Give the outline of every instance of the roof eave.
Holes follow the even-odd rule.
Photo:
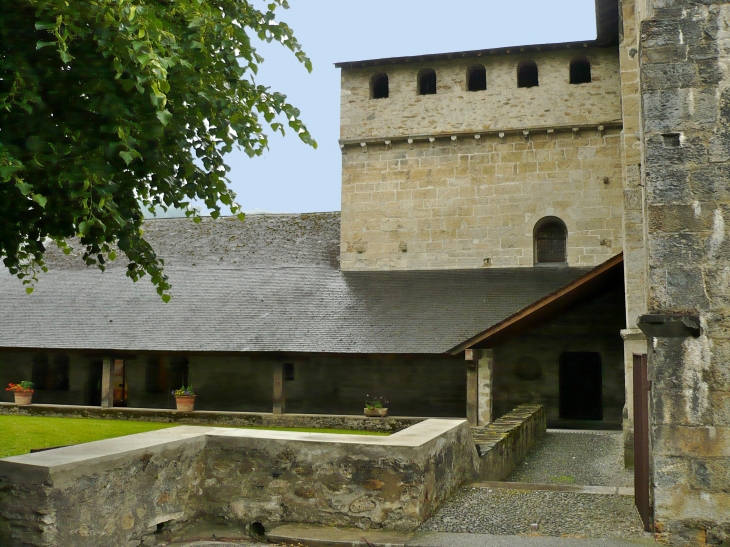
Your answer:
[[[335,67],[347,69],[425,62],[430,62],[463,58],[475,58],[506,54],[514,54],[545,51],[550,51],[604,47],[614,45],[601,40],[590,40],[547,44],[525,45],[456,52],[385,58],[335,63]]]
[[[527,322],[537,313],[552,307],[559,307],[561,302],[574,298],[577,292],[593,286],[612,273],[623,264],[623,253],[619,253],[590,271],[555,291],[540,299],[496,324],[451,349],[449,353],[455,355],[467,349],[474,348],[479,344],[483,345],[491,339],[503,334],[509,329],[514,329],[521,323]]]

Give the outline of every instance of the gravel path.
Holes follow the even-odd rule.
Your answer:
[[[514,473],[506,481],[511,482],[525,482],[543,484],[574,484],[579,485],[633,487],[633,471],[623,469],[623,440],[621,431],[577,431],[549,430]]]
[[[632,496],[596,494],[539,490],[518,490],[511,488],[482,488],[464,487],[443,505],[435,515],[421,526],[422,531],[508,535],[534,535],[558,537],[613,538],[641,538],[645,536]],[[506,481],[545,484],[626,487],[633,487],[633,472],[623,469],[623,441],[621,432],[605,431],[574,431],[550,430],[531,452],[519,467]]]
[[[555,536],[606,538],[644,538],[643,527],[634,506],[634,499],[629,496],[585,494],[560,492],[475,488],[466,487],[462,489],[442,506],[436,514],[418,529],[425,531],[433,531],[513,535],[524,534]],[[538,530],[533,530],[532,523],[538,523]]]

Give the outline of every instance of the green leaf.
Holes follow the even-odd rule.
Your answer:
[[[161,123],[164,126],[168,125],[172,118],[172,114],[167,110],[162,110],[164,111],[157,111],[156,115],[158,119]]]
[[[168,294],[164,294],[164,292],[161,296],[162,301],[165,303],[169,303],[171,299],[171,296]]]
[[[132,152],[128,151],[121,151],[120,153],[119,151],[119,156],[124,160],[127,165],[131,164],[134,159],[134,155]]]
[[[47,202],[47,198],[39,194],[34,194],[32,195],[32,199],[42,207],[45,208]]]
[[[36,44],[36,50],[39,50],[45,47],[58,45],[57,44],[56,42],[48,42],[38,41]]]
[[[22,168],[18,165],[10,165],[8,166],[0,166],[0,176],[3,180],[3,181],[7,182],[11,179],[12,174]]]
[[[33,293],[34,289],[33,287],[26,287],[25,290],[27,294],[29,294]]]

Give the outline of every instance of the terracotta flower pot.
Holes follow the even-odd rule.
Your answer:
[[[190,396],[175,396],[177,409],[179,411],[187,412],[191,412],[194,410],[195,398],[195,394]]]
[[[364,412],[365,416],[370,417],[386,417],[388,413],[388,408],[369,408],[365,407]]]
[[[32,398],[34,391],[32,390],[25,390],[23,391],[14,391],[15,404],[22,405],[32,405]]]

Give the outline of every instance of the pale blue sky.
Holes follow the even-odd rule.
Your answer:
[[[314,69],[311,75],[297,62],[289,51],[274,44],[263,44],[258,51],[266,58],[256,81],[288,95],[291,102],[302,111],[302,117],[320,146],[316,151],[301,143],[291,132],[284,138],[272,136],[269,150],[260,158],[251,159],[241,152],[233,152],[226,158],[232,169],[229,176],[239,201],[245,211],[262,210],[272,212],[316,212],[340,210],[341,156],[339,145],[339,70],[333,66],[334,62],[480,49],[507,46],[587,40],[595,39],[594,0],[328,0],[290,0],[291,10],[281,10],[279,18],[289,24],[313,63]]]

